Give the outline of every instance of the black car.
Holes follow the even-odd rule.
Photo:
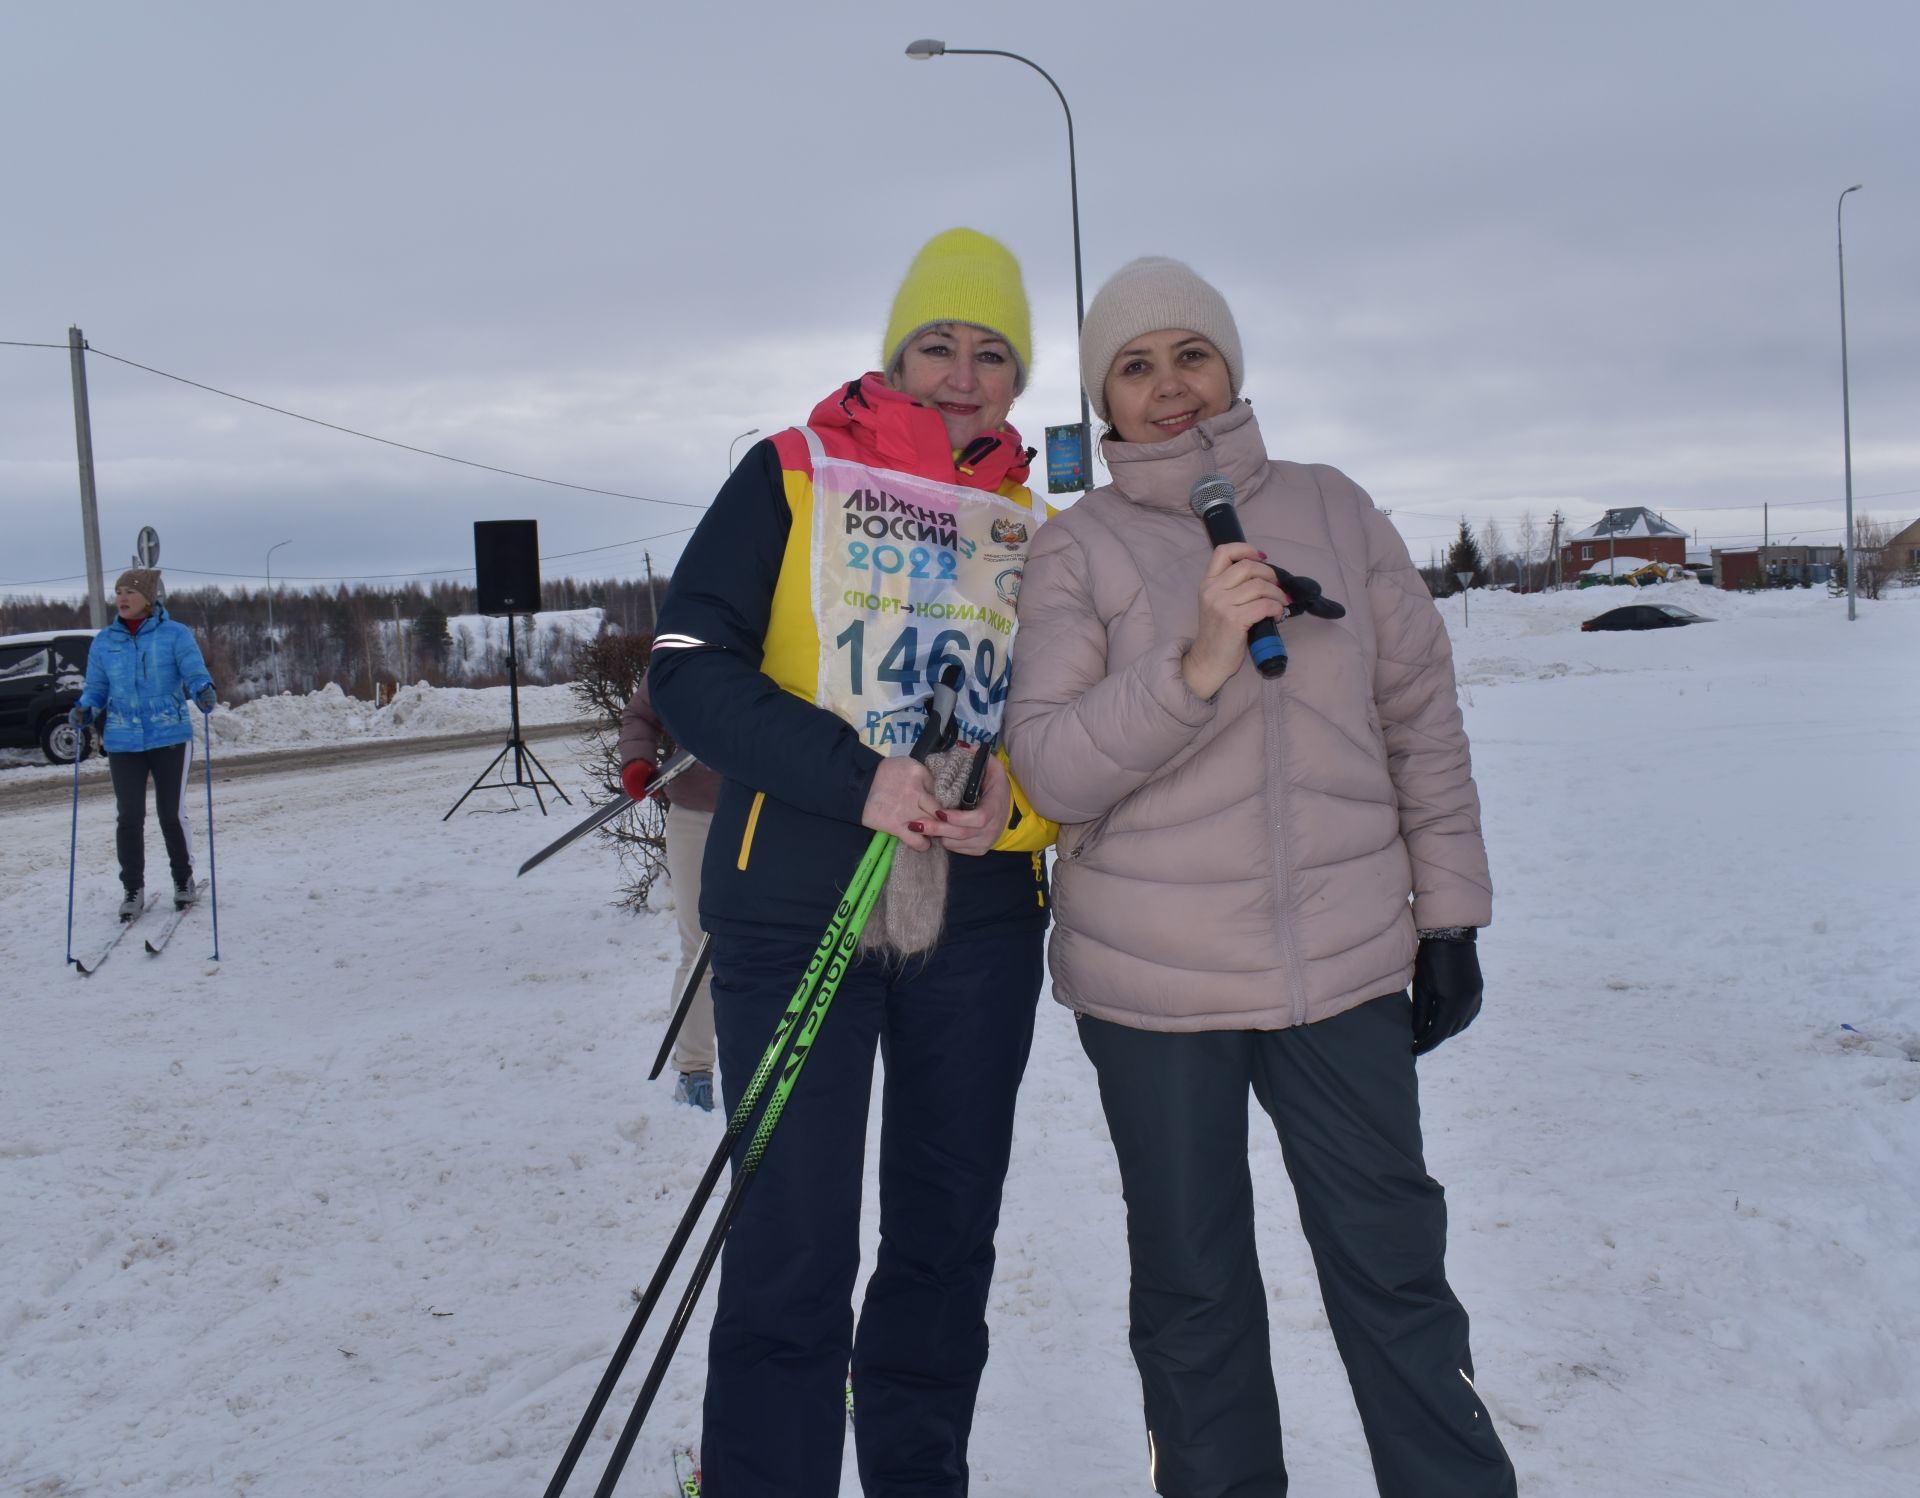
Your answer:
[[[1711,621],[1679,605],[1663,604],[1636,604],[1617,608],[1582,622],[1581,631],[1641,630],[1676,627]]]
[[[0,747],[29,747],[37,744],[51,763],[71,764],[77,754],[84,759],[89,747],[70,727],[66,716],[83,691],[89,648],[94,637],[91,632],[54,631],[0,636]]]

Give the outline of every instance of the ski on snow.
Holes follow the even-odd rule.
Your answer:
[[[102,943],[90,955],[72,958],[76,970],[83,975],[93,975],[119,944],[148,911],[152,909],[158,898],[157,893],[148,896],[140,911],[130,918],[120,922],[119,927],[113,935]]]
[[[186,916],[197,907],[206,894],[207,881],[198,881],[195,885],[196,900],[190,905],[176,908],[170,912],[163,923],[154,934],[146,938],[145,947],[148,955],[158,955],[163,951],[174,932]]]

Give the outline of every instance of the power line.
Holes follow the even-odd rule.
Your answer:
[[[474,573],[474,566],[467,566],[385,574],[316,575],[280,574],[283,581],[341,582],[398,580]],[[694,527],[688,526],[618,542],[541,556],[542,563],[640,545],[691,531]],[[263,579],[263,574],[244,574],[168,565],[160,570],[181,575],[253,581]],[[85,581],[85,574],[66,577],[19,580],[0,580],[0,589],[66,582]]]
[[[88,342],[85,346],[87,351],[157,376],[230,399],[354,437],[441,460],[515,478],[608,497],[617,497],[643,503],[704,510],[706,504],[661,499],[581,485],[508,469],[431,450],[353,429],[221,389],[110,353]]]
[[[56,349],[68,349],[69,345],[34,341],[14,340],[0,340],[0,346],[11,346]]]

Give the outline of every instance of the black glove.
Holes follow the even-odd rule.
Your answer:
[[[205,714],[210,714],[217,705],[216,691],[212,684],[208,684],[194,694],[194,704]]]
[[[93,709],[77,703],[70,709],[68,716],[69,725],[76,731],[84,730],[93,718]]]
[[[1417,1056],[1428,1052],[1469,1026],[1481,1008],[1483,983],[1473,928],[1459,928],[1458,934],[1422,933],[1418,946],[1412,988],[1412,1050]]]

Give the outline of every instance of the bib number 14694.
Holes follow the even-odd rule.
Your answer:
[[[933,688],[949,664],[959,664],[969,672],[968,701],[975,713],[984,716],[1007,696],[1009,685],[1009,660],[1001,658],[992,638],[984,638],[976,645],[965,631],[949,628],[933,633],[924,658],[921,653],[921,630],[911,623],[901,628],[885,646],[873,671],[875,680],[890,685],[903,699]],[[834,640],[846,656],[852,693],[858,697],[866,691],[867,647],[867,620],[855,619]]]

